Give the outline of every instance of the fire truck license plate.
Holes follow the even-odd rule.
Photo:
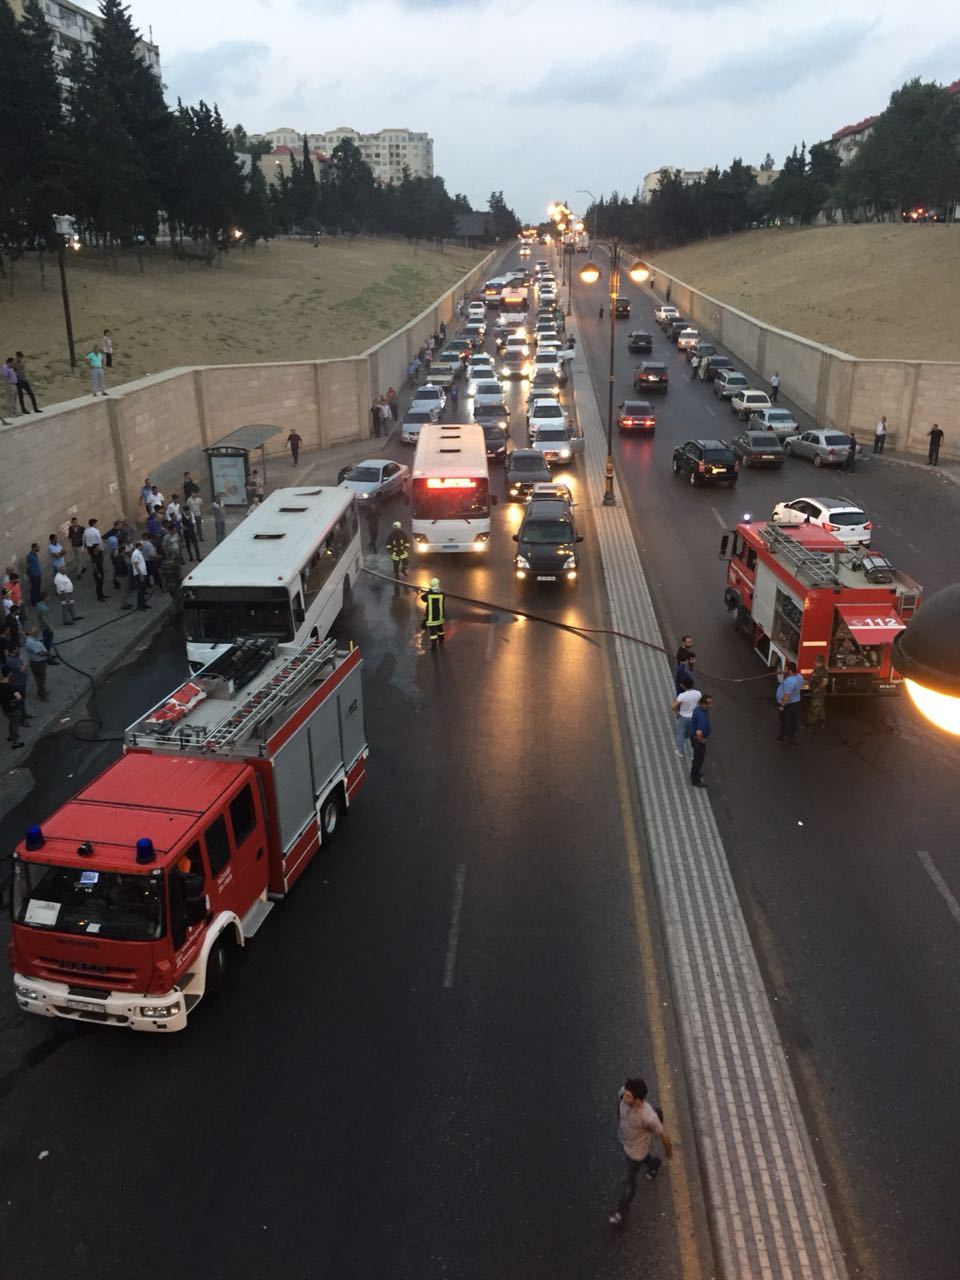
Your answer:
[[[70,999],[66,1000],[67,1006],[78,1011],[99,1012],[103,1012],[103,1006],[95,1002]]]

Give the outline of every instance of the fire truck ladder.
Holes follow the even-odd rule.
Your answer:
[[[217,729],[204,739],[203,750],[213,752],[224,752],[248,738],[276,711],[288,702],[298,691],[321,675],[332,662],[336,652],[336,640],[330,639],[323,641],[315,641],[288,660],[267,682],[248,697]]]
[[[832,558],[828,553],[808,549],[793,538],[782,528],[771,523],[762,528],[760,532],[772,552],[781,556],[795,571],[798,577],[804,576],[808,578],[810,585],[817,587],[833,587],[839,584]]]

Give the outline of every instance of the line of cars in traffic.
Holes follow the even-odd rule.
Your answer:
[[[401,425],[401,442],[415,446],[422,427],[443,417],[452,387],[457,386],[459,405],[483,428],[488,462],[503,465],[505,501],[525,504],[513,563],[517,581],[576,582],[579,563],[577,544],[583,540],[576,526],[570,485],[554,476],[552,468],[568,466],[584,449],[583,431],[572,420],[562,399],[573,344],[564,345],[565,318],[558,304],[557,282],[545,259],[533,265],[487,281],[477,296],[467,301],[464,326],[431,360],[425,384],[417,387]],[[526,381],[526,447],[513,448],[505,384]]]
[[[759,467],[782,467],[787,455],[809,458],[816,466],[840,465],[847,461],[850,444],[848,435],[835,429],[821,428],[803,431],[791,411],[772,402],[767,392],[751,386],[750,380],[681,316],[675,307],[665,304],[654,311],[657,324],[685,355],[693,376],[709,386],[717,399],[727,402],[745,428],[731,439],[687,439],[672,450],[673,474],[685,477],[691,487],[712,484],[736,485],[741,469]],[[871,523],[864,511],[849,498],[802,497],[776,503],[771,518],[775,524],[815,523],[848,543],[870,544]],[[657,419],[650,400],[627,399],[617,407],[617,424],[621,433],[652,435]],[[663,362],[650,359],[635,369],[633,383],[636,393],[669,390],[669,370]],[[627,346],[629,352],[653,355],[653,335],[637,329],[628,335]]]

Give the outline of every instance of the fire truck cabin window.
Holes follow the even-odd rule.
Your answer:
[[[230,813],[233,830],[235,847],[239,848],[254,830],[256,825],[254,808],[251,790],[248,784],[230,803]]]
[[[212,876],[216,878],[229,862],[230,858],[230,845],[224,816],[220,815],[211,823],[205,834],[205,839],[207,854]]]

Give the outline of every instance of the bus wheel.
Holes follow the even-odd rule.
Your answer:
[[[322,844],[329,843],[334,838],[340,823],[341,809],[339,790],[335,789],[324,801],[321,807],[319,817],[319,824]]]

